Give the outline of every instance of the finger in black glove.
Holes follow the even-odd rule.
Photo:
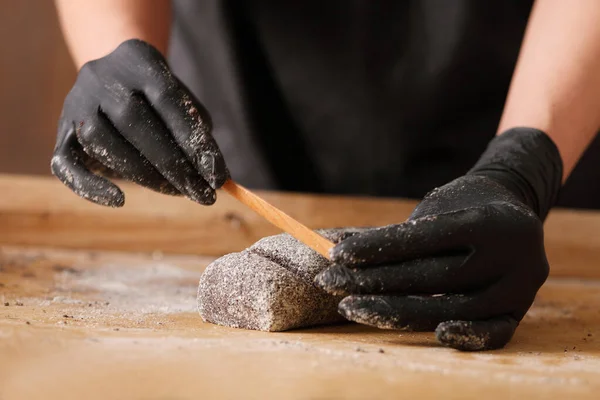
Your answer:
[[[444,345],[462,350],[483,350],[501,348],[510,341],[517,326],[533,302],[537,292],[548,276],[549,267],[545,253],[543,235],[543,221],[556,199],[562,176],[562,163],[556,147],[545,133],[533,129],[519,128],[507,132],[494,139],[476,166],[466,175],[430,192],[420,203],[406,222],[358,233],[336,245],[332,251],[333,266],[316,277],[316,284],[333,294],[346,295],[339,305],[339,312],[349,320],[381,328],[420,331],[436,331],[436,337]]]
[[[164,58],[157,49],[145,42],[135,39],[124,42],[108,56],[87,63],[81,69],[74,86],[66,97],[58,128],[58,137],[51,164],[52,171],[63,183],[80,196],[101,205],[116,207],[124,205],[124,194],[108,177],[120,177],[164,194],[183,195],[206,206],[215,202],[215,190],[223,184],[229,176],[223,157],[211,133],[210,115],[186,87],[172,74]]]

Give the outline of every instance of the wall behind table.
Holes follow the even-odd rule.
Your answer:
[[[75,68],[69,55],[61,34],[53,1],[49,0],[0,0],[0,173],[11,173],[48,175],[50,158],[55,139],[57,122],[64,98],[74,81],[76,73]]]

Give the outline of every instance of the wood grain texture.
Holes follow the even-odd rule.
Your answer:
[[[0,342],[0,396],[1,400],[136,399],[419,399],[426,398],[437,399],[597,399],[600,384],[600,282],[591,280],[583,281],[552,279],[541,289],[534,305],[522,322],[513,340],[505,349],[482,353],[463,353],[439,346],[431,333],[416,333],[382,330],[351,324],[274,333],[239,330],[203,323],[196,311],[195,294],[200,273],[211,259],[197,256],[153,256],[104,252],[52,251],[0,246]]]
[[[177,253],[219,255],[242,250],[261,238],[281,231],[229,195],[219,190],[217,204],[210,206],[203,206],[186,199],[161,195],[131,184],[119,182],[125,193],[126,199],[125,206],[118,210],[95,205],[76,196],[54,178],[25,178],[17,176],[0,176],[0,216],[0,243],[74,248]],[[312,229],[348,226],[374,226],[403,221],[414,205],[393,200],[376,200],[365,198],[349,198],[295,194],[256,192],[275,207],[287,211],[291,217],[301,221]]]
[[[335,244],[294,219],[281,210],[278,209],[241,185],[235,182],[230,179],[223,185],[222,189],[242,203],[276,226],[297,239],[329,260],[330,257],[329,251],[335,246]]]
[[[0,175],[0,243],[9,244],[60,247],[79,249],[95,249],[194,254],[218,256],[246,248],[260,238],[281,232],[236,200],[220,191],[216,205],[205,207],[184,199],[160,195],[128,183],[120,183],[126,195],[126,205],[121,209],[105,208],[80,199],[55,179]],[[350,226],[378,226],[405,221],[417,202],[397,199],[378,199],[362,197],[321,196],[290,193],[272,193],[257,191],[259,195],[279,209],[286,210],[292,218],[301,221],[311,229]],[[600,278],[600,213],[592,211],[553,210],[548,218],[545,229],[546,248],[551,267],[551,276]]]

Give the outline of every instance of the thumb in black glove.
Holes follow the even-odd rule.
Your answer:
[[[466,175],[430,192],[417,207],[405,223],[383,227],[354,235],[335,246],[332,251],[333,266],[316,277],[316,283],[332,294],[346,295],[339,305],[339,312],[349,320],[381,328],[436,332],[437,339],[443,344],[461,350],[480,350],[501,348],[509,342],[518,324],[532,304],[538,290],[547,278],[549,270],[543,239],[543,221],[556,199],[562,179],[562,163],[557,149],[548,136],[538,130],[519,128],[507,132],[494,139],[475,167]]]
[[[51,164],[54,175],[77,194],[98,204],[116,207],[123,206],[124,196],[120,189],[105,177],[116,177],[126,179],[161,193],[185,196],[206,206],[215,202],[215,191],[230,177],[222,155],[211,135],[211,121],[208,113],[192,94],[171,72],[164,58],[157,49],[140,40],[130,40],[123,43],[109,55],[84,65],[79,73],[75,85],[66,97],[59,123],[57,141]]]

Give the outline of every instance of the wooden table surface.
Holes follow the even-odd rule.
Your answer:
[[[503,350],[479,353],[463,353],[438,346],[431,333],[384,331],[354,324],[272,333],[238,330],[203,323],[194,308],[197,282],[203,268],[218,255],[243,248],[262,236],[278,232],[224,195],[214,207],[201,207],[183,199],[160,196],[126,184],[127,206],[122,210],[111,210],[82,201],[51,179],[0,176],[0,345],[0,399],[110,399],[283,398],[320,399],[347,398],[596,398],[600,387],[600,267],[600,214],[562,210],[553,212],[547,223],[547,245],[553,273],[509,345]],[[264,196],[311,227],[377,225],[402,221],[414,205],[412,201],[348,198],[271,193]]]

